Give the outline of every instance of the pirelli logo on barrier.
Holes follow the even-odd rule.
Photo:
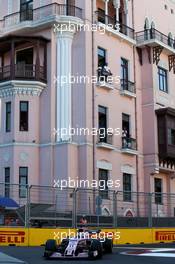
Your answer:
[[[6,244],[4,243],[11,244],[19,244],[17,245],[25,243],[25,232],[23,231],[6,231],[0,230],[0,244]]]
[[[158,241],[168,241],[166,242],[171,241],[175,241],[175,231],[156,231],[155,234],[155,240]]]

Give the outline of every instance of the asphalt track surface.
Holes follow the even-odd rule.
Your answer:
[[[18,259],[24,261],[28,264],[40,264],[53,263],[51,264],[57,263],[66,264],[70,263],[79,264],[97,263],[106,264],[106,263],[111,264],[130,264],[128,263],[137,264],[174,264],[175,262],[175,261],[174,257],[160,257],[140,256],[124,255],[120,253],[122,253],[139,252],[146,248],[146,249],[150,249],[163,248],[163,250],[167,249],[171,249],[175,251],[175,246],[175,244],[170,244],[166,245],[165,244],[161,245],[150,245],[128,246],[124,246],[118,247],[113,249],[113,254],[109,255],[104,255],[103,259],[94,261],[84,260],[48,260],[43,259],[42,254],[43,256],[43,247],[0,247],[0,252],[4,253],[10,256]],[[14,263],[12,262],[0,262],[4,264],[9,263]]]

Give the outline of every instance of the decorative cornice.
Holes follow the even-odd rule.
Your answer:
[[[47,17],[45,17],[36,21],[27,21],[21,22],[17,24],[9,26],[3,27],[5,28],[0,28],[0,37],[2,37],[15,31],[16,32],[24,31],[25,30],[34,30],[42,28],[42,29],[49,26],[53,26],[54,23],[61,24],[69,23],[74,24],[78,26],[79,24],[79,26],[83,25],[83,20],[77,17],[70,16],[56,15],[52,15]]]
[[[1,83],[0,84],[0,98],[8,97],[12,96],[21,95],[40,96],[40,95],[45,87],[46,88],[47,85],[44,83],[36,81],[9,81]]]

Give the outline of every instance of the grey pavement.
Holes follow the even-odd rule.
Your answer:
[[[23,261],[16,258],[10,256],[1,252],[0,253],[0,264],[9,264],[7,263],[16,264],[24,264],[27,263]]]
[[[93,261],[85,260],[46,260],[42,257],[43,255],[44,248],[42,247],[2,247],[1,246],[0,251],[6,254],[21,260],[26,261],[26,263],[31,264],[45,264],[50,263],[55,264],[53,263],[70,264],[70,263],[77,264],[90,264],[94,263],[107,264],[105,263],[112,264],[129,264],[130,262],[133,264],[173,264],[175,263],[174,258],[162,257],[146,257],[122,255],[121,253],[126,252],[132,251],[138,248],[138,250],[142,250],[144,248],[170,248],[175,249],[175,244],[162,245],[158,244],[160,245],[149,245],[129,246],[124,246],[118,247],[113,250],[113,254],[108,255],[104,255],[103,259],[101,260],[97,260]],[[11,263],[21,263],[19,262],[5,262],[2,264]]]

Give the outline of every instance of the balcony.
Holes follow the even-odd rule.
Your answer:
[[[29,94],[33,95],[35,94],[39,95],[46,86],[47,80],[47,46],[48,40],[41,37],[37,37],[9,36],[0,39],[0,93],[0,97],[10,96],[17,94]]]
[[[121,79],[120,82],[121,85],[120,94],[128,97],[134,97],[135,99],[136,95],[135,83],[125,79]]]
[[[1,20],[0,21],[0,32],[4,32],[12,28],[13,29],[18,29],[18,25],[20,30],[21,26],[28,27],[40,26],[40,24],[48,24],[60,19],[60,16],[67,16],[82,19],[82,9],[79,8],[75,6],[62,4],[53,3],[35,9],[31,9],[23,11],[16,12],[6,16]]]
[[[134,29],[131,28],[126,25],[120,23],[120,21],[116,21],[114,17],[109,16],[105,15],[105,13],[99,10],[95,12],[97,13],[96,14],[97,20],[98,22],[101,27],[105,28],[106,31],[112,33],[122,39],[124,39],[128,42],[130,42],[133,44],[135,44],[135,36]]]
[[[114,88],[114,86],[112,82],[113,78],[112,79],[112,74],[109,68],[108,72],[105,68],[106,67],[105,65],[102,67],[98,67],[97,74],[98,78],[97,87],[103,88],[107,90],[113,90]]]
[[[126,137],[122,137],[122,153],[133,155],[137,155],[137,146],[136,139],[129,137],[130,138]]]
[[[0,67],[0,82],[3,82],[11,80],[21,80],[36,81],[40,81],[45,83],[47,82],[46,77],[46,73],[43,66],[41,66],[37,67],[36,65],[24,64],[25,65],[16,64],[15,67],[14,71],[14,75],[12,74],[11,69],[11,65],[7,65],[2,67]]]
[[[97,147],[105,149],[113,150],[114,149],[113,142],[113,134],[112,134],[105,132],[107,133],[102,134],[98,133],[97,146]]]
[[[149,46],[154,47],[159,46],[167,51],[168,54],[175,54],[175,40],[170,37],[166,35],[155,29],[150,29],[142,31],[136,33],[137,48],[138,47],[142,47]]]
[[[24,37],[10,36],[8,37],[1,38],[0,43],[0,51],[1,51],[0,55],[1,59],[0,72],[0,82],[3,82],[13,80],[24,80],[29,81],[33,80],[47,83],[47,45],[48,41],[44,38],[40,37]]]
[[[169,174],[169,173],[171,174],[173,173],[174,175],[175,167],[175,159],[174,161],[172,160],[161,160],[160,158],[159,163],[159,171],[162,172]]]

